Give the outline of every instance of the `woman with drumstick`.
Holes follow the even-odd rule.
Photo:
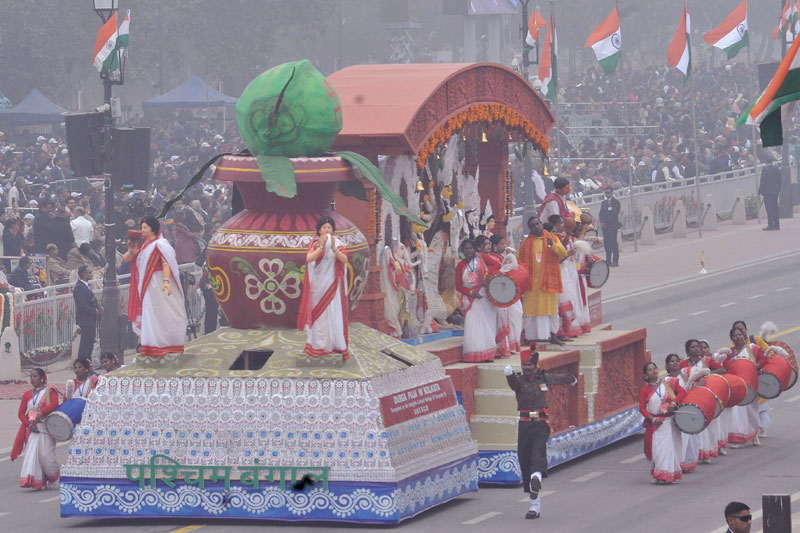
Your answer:
[[[677,378],[669,377],[659,378],[659,372],[656,364],[648,361],[643,368],[643,378],[645,383],[640,392],[639,399],[639,411],[644,417],[644,425],[646,429],[644,445],[644,452],[651,465],[652,483],[672,483],[682,478],[681,465],[681,433],[673,422],[672,416],[680,400],[686,393]]]
[[[754,446],[761,446],[757,435],[759,428],[758,402],[754,401],[744,406],[738,405],[731,408],[731,420],[728,438],[730,448],[740,448],[747,444],[752,442]],[[729,333],[733,346],[724,363],[727,373],[732,371],[731,362],[736,359],[746,359],[751,361],[759,368],[765,364],[766,360],[760,347],[756,344],[749,343],[746,332],[735,326]]]
[[[688,473],[693,472],[697,469],[700,443],[699,436],[682,432],[681,435],[681,447],[680,464],[682,473]],[[678,354],[672,353],[667,355],[665,363],[668,377],[678,379],[680,386],[687,390],[689,389],[685,379],[681,372],[681,361]]]
[[[728,455],[725,449],[728,445],[728,431],[730,416],[730,409],[723,409],[723,411],[709,424],[717,443],[719,455]],[[710,349],[710,345],[708,341],[704,339],[699,340],[701,351],[701,359],[710,363],[714,359]],[[724,373],[724,368],[720,371]]]
[[[21,471],[20,482],[20,488],[32,488],[36,490],[47,489],[49,484],[59,480],[59,467],[56,459],[55,446],[55,440],[49,435],[42,432],[44,418],[59,405],[58,393],[54,387],[47,385],[47,376],[43,369],[35,368],[31,371],[30,378],[32,389],[25,392],[22,397],[19,408],[18,415],[21,424],[14,443],[11,454],[11,461],[15,460],[26,447],[26,452]]]
[[[495,337],[497,353],[495,357],[508,358],[511,354],[511,348],[509,338],[510,329],[508,308],[495,307],[496,326]],[[503,259],[501,255],[493,252],[493,239],[498,238],[502,241],[502,237],[498,235],[494,235],[490,238],[484,235],[480,235],[474,239],[476,250],[480,252],[481,259],[485,262],[489,276],[500,271]]]
[[[93,373],[91,360],[87,358],[79,358],[73,364],[73,370],[75,374],[75,379],[69,380],[66,384],[66,399],[79,398],[88,398],[90,392],[96,387],[98,380],[98,376]]]
[[[455,279],[455,288],[461,295],[461,308],[465,318],[464,323],[464,335],[462,353],[462,361],[467,362],[488,362],[493,361],[497,353],[495,334],[496,330],[496,309],[487,298],[485,283],[488,272],[488,268],[480,253],[476,253],[475,243],[469,239],[465,239],[461,244],[459,249],[464,259],[457,265]]]

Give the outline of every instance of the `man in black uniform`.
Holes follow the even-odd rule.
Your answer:
[[[546,394],[550,386],[566,384],[575,386],[577,378],[569,374],[556,374],[548,373],[538,367],[539,354],[535,350],[535,343],[530,348],[521,350],[522,374],[514,373],[511,366],[506,366],[504,370],[509,387],[515,392],[520,418],[518,429],[518,456],[522,474],[523,490],[530,495],[530,508],[526,515],[528,519],[538,518],[540,514],[540,501],[539,494],[543,477],[547,477],[547,443],[550,433],[548,418]]]
[[[619,251],[617,237],[618,230],[621,226],[619,219],[621,207],[620,203],[613,195],[613,188],[607,187],[604,192],[606,199],[602,202],[598,218],[601,226],[606,257],[606,261],[610,267],[618,266],[619,258]]]
[[[778,197],[781,189],[781,171],[774,164],[774,157],[768,152],[764,152],[761,157],[762,161],[768,164],[763,168],[758,190],[758,194],[763,197],[764,205],[767,212],[767,219],[768,223],[765,231],[780,230]]]

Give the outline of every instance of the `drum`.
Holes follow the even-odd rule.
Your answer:
[[[716,411],[714,417],[718,417],[721,413],[723,409],[727,407],[730,400],[730,387],[727,381],[720,374],[710,374],[705,379],[705,387],[709,389],[715,396],[717,401]]]
[[[52,436],[56,441],[67,441],[71,439],[75,427],[80,423],[86,403],[85,398],[74,398],[66,401],[52,412],[48,416],[44,421],[46,432]]]
[[[786,351],[788,355],[787,359],[792,369],[791,376],[788,384],[786,389],[789,389],[793,387],[797,381],[798,377],[798,362],[792,349],[785,343],[781,341],[774,341],[769,344],[781,348]]]
[[[717,401],[715,395],[707,387],[693,387],[686,395],[678,408],[674,413],[674,419],[677,426],[682,432],[689,434],[697,434],[707,427],[715,416]]]
[[[747,386],[747,393],[742,401],[738,405],[748,405],[758,398],[758,384],[759,380],[757,367],[753,361],[746,357],[740,357],[733,359],[726,363],[727,371],[732,374],[741,377],[745,382]]]
[[[526,267],[521,266],[516,269],[506,272],[499,272],[488,276],[486,283],[487,293],[489,301],[495,306],[505,308],[515,304],[530,287],[530,276]]]
[[[594,258],[594,262],[587,264],[586,271],[586,275],[587,285],[591,288],[599,288],[603,286],[608,279],[610,271],[609,267],[606,261],[595,256],[591,256]]]
[[[772,399],[777,397],[787,388],[791,378],[792,372],[792,368],[788,361],[784,357],[778,356],[773,351],[773,355],[768,358],[766,363],[759,372],[758,396],[767,399]]]
[[[730,373],[720,377],[725,379],[730,388],[730,395],[727,407],[733,407],[742,404],[747,394],[748,387],[744,380],[740,377]]]

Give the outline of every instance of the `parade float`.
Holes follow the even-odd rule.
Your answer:
[[[271,78],[263,95],[245,91],[237,108],[240,130],[250,152],[223,156],[213,177],[231,184],[244,205],[209,242],[207,269],[214,292],[232,327],[188,343],[184,354],[155,359],[137,357],[136,363],[102,378],[87,404],[62,471],[62,516],[166,517],[177,516],[395,523],[488,483],[517,484],[521,481],[516,453],[516,408],[499,364],[461,364],[460,328],[450,320],[458,306],[453,283],[458,244],[466,235],[504,233],[514,220],[513,177],[508,165],[509,142],[526,143],[546,155],[553,116],[540,96],[513,71],[497,64],[358,65],[336,72],[327,80],[304,62],[279,66],[262,75]],[[551,465],[577,457],[640,430],[641,418],[636,411],[638,372],[646,357],[645,331],[609,332],[598,309],[593,321],[596,329],[567,350],[540,349],[543,368],[579,375],[579,386],[552,393]],[[349,361],[337,354],[310,359],[304,355],[305,334],[294,329],[307,254],[319,215],[331,216],[348,257]],[[317,80],[311,93],[293,83],[307,75]],[[318,102],[314,109],[299,103]]]
[[[237,105],[239,126],[250,153],[226,156],[218,163],[215,178],[233,183],[245,206],[215,234],[209,245],[207,267],[214,291],[231,326],[188,343],[184,353],[158,358],[137,357],[135,363],[103,377],[90,396],[74,434],[61,479],[61,516],[238,518],[395,523],[477,488],[477,448],[451,382],[438,357],[353,320],[349,324],[349,360],[335,354],[309,359],[304,352],[306,333],[294,329],[307,253],[319,215],[331,215],[349,256],[348,290],[352,312],[369,281],[370,257],[366,237],[331,204],[335,189],[363,196],[365,184],[381,193],[400,215],[408,214],[401,201],[387,190],[378,170],[356,153],[325,153],[343,124],[340,103],[334,87],[306,61],[277,66],[251,82]],[[408,212],[413,224],[425,223]]]

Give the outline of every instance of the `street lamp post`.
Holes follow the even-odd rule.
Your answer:
[[[124,84],[124,57],[119,60],[119,78],[115,79],[110,72],[100,73],[104,88],[104,124],[103,163],[105,202],[104,215],[106,267],[104,276],[102,298],[104,312],[102,316],[100,344],[101,352],[113,352],[123,361],[118,320],[120,297],[116,266],[115,231],[115,201],[110,159],[111,135],[114,124],[111,107],[112,86]],[[118,9],[119,0],[93,0],[94,9],[104,24]]]

